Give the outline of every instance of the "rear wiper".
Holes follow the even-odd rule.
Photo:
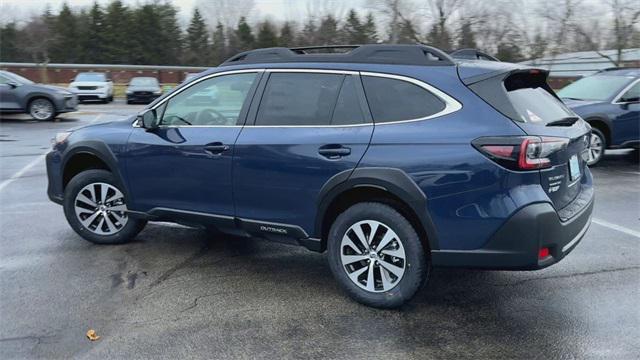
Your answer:
[[[570,117],[566,117],[556,120],[547,123],[546,126],[571,126],[577,122],[580,118],[576,116],[568,116]]]

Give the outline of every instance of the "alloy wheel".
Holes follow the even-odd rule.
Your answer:
[[[81,224],[87,229],[92,232],[99,235],[112,235],[122,230],[128,221],[127,213],[127,209],[122,192],[112,185],[105,183],[92,183],[82,188],[78,193],[74,201],[74,206],[76,215]]]
[[[31,104],[29,110],[32,117],[37,120],[46,120],[50,118],[54,113],[53,104],[49,100],[43,99],[35,99]]]
[[[340,255],[343,268],[351,281],[359,287],[370,292],[385,292],[390,290],[398,284],[404,275],[406,267],[406,254],[401,241],[395,232],[388,226],[380,222],[372,220],[359,221],[350,227],[343,236],[340,246]]]
[[[604,144],[602,138],[596,134],[592,133],[590,138],[589,155],[588,165],[592,165],[598,161],[602,155],[604,150]]]

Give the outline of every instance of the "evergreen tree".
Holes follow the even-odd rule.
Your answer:
[[[295,46],[295,40],[294,31],[292,26],[290,22],[285,22],[282,27],[280,31],[280,35],[278,39],[278,45],[280,46],[287,47],[291,47]]]
[[[530,47],[529,58],[532,59],[538,59],[543,57],[548,47],[547,39],[543,36],[539,29],[534,37],[533,42]]]
[[[266,20],[259,25],[257,37],[256,48],[262,48],[273,47],[278,46],[278,39],[275,28],[270,21]]]
[[[317,44],[317,37],[318,29],[316,28],[316,24],[313,18],[309,18],[307,22],[304,24],[302,32],[298,35],[298,39],[297,43],[302,46],[309,46]]]
[[[178,20],[178,11],[176,7],[170,3],[162,3],[156,5],[160,25],[156,31],[157,38],[156,41],[155,53],[160,61],[155,63],[163,65],[168,65],[179,64],[183,49],[182,32]],[[154,30],[150,28],[148,31],[153,34]]]
[[[366,39],[364,39],[363,27],[357,14],[352,8],[348,13],[347,18],[343,26],[340,31],[341,39],[343,43],[348,44],[361,44],[366,42]]]
[[[238,51],[246,51],[254,48],[255,42],[255,38],[252,32],[251,28],[248,24],[245,17],[241,17],[239,21],[238,26],[236,30],[236,34],[238,42]]]
[[[460,30],[460,35],[457,47],[460,49],[467,48],[478,48],[475,39],[475,35],[472,28],[470,21],[466,20],[462,24]]]
[[[16,62],[22,60],[22,56],[19,44],[18,31],[14,22],[11,22],[0,28],[0,61],[7,62]]]
[[[212,49],[211,53],[213,65],[221,64],[227,57],[227,50],[226,46],[225,37],[224,27],[221,22],[218,22],[212,37]]]
[[[430,45],[438,48],[446,50],[450,50],[452,46],[451,37],[447,29],[442,22],[437,24],[434,24],[429,32],[427,37]]]
[[[108,5],[105,11],[104,22],[104,52],[104,61],[108,63],[131,63],[131,50],[133,45],[131,40],[132,16],[130,11],[123,4],[121,0],[115,0]]]
[[[87,27],[85,30],[85,36],[83,40],[82,47],[84,51],[84,57],[83,61],[87,63],[104,63],[103,55],[106,53],[104,48],[105,42],[104,14],[96,0],[88,14],[88,19]]]
[[[230,57],[240,52],[240,43],[238,38],[236,29],[229,28],[228,27],[226,31],[227,45],[225,59]]]
[[[502,61],[507,62],[516,62],[523,61],[524,57],[522,54],[521,50],[517,44],[513,41],[508,41],[508,40],[498,44],[496,53],[495,57]]]
[[[401,43],[410,44],[415,44],[418,36],[417,32],[414,25],[411,20],[405,19],[400,23],[399,28],[399,32],[397,38],[397,42],[403,44]]]
[[[55,35],[52,41],[52,46],[50,51],[50,55],[53,62],[72,63],[78,62],[81,58],[81,49],[78,42],[79,36],[78,26],[76,17],[71,10],[66,2],[62,6],[61,10],[53,24],[51,30]]]
[[[187,30],[186,41],[187,39],[187,45],[185,63],[189,65],[206,65],[210,58],[209,49],[210,51],[209,38],[206,24],[199,11],[196,7],[195,9],[190,24]]]
[[[365,23],[362,25],[362,29],[363,43],[378,43],[378,38],[376,26],[374,18],[372,14],[368,12]]]
[[[330,45],[335,44],[339,41],[339,37],[338,24],[336,19],[331,15],[327,15],[322,19],[317,32],[317,45]]]

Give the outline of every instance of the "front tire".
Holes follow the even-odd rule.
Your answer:
[[[596,166],[604,156],[605,150],[607,146],[606,139],[604,135],[601,131],[596,128],[592,128],[592,132],[590,140],[589,153],[589,158],[587,162],[588,166]]]
[[[54,104],[48,99],[44,98],[36,98],[31,101],[28,106],[28,111],[31,117],[36,120],[41,121],[49,121],[54,119],[56,115],[55,108]]]
[[[400,306],[412,298],[428,277],[429,264],[420,239],[415,230],[408,220],[392,207],[381,203],[368,202],[353,205],[337,217],[330,230],[328,240],[328,259],[332,273],[344,291],[355,300],[366,305],[379,308],[394,308]]]
[[[76,233],[90,242],[98,244],[119,244],[129,242],[144,228],[146,221],[132,218],[128,216],[125,196],[117,183],[113,174],[105,170],[87,170],[73,177],[66,187],[64,195],[64,212],[68,222]]]

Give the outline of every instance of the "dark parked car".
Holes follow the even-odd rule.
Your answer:
[[[60,135],[47,158],[50,200],[62,205],[69,224],[79,235],[94,243],[110,244],[130,242],[149,221],[171,221],[300,245],[317,252],[327,251],[330,268],[341,287],[356,300],[375,307],[397,307],[411,298],[425,281],[432,266],[468,267],[494,269],[540,269],[558,262],[574,249],[589,227],[594,202],[592,176],[586,164],[590,126],[564,106],[549,87],[545,70],[514,64],[476,60],[456,62],[437,48],[414,45],[363,45],[342,54],[308,54],[305,49],[269,48],[242,53],[158,99],[136,118],[90,126]]]
[[[34,119],[43,121],[52,120],[60,113],[76,111],[78,103],[77,97],[72,93],[63,88],[49,85],[37,84],[32,81],[21,76],[7,71],[0,71],[0,112],[7,113],[28,113]]]
[[[640,149],[640,69],[635,68],[607,70],[581,79],[565,87],[558,92],[558,96],[576,113],[589,123],[592,127],[592,133],[590,141],[589,165],[595,165],[602,159],[605,149],[628,148]]]
[[[127,104],[137,103],[149,103],[162,95],[162,89],[157,79],[153,77],[133,77],[130,82],[126,90]]]

